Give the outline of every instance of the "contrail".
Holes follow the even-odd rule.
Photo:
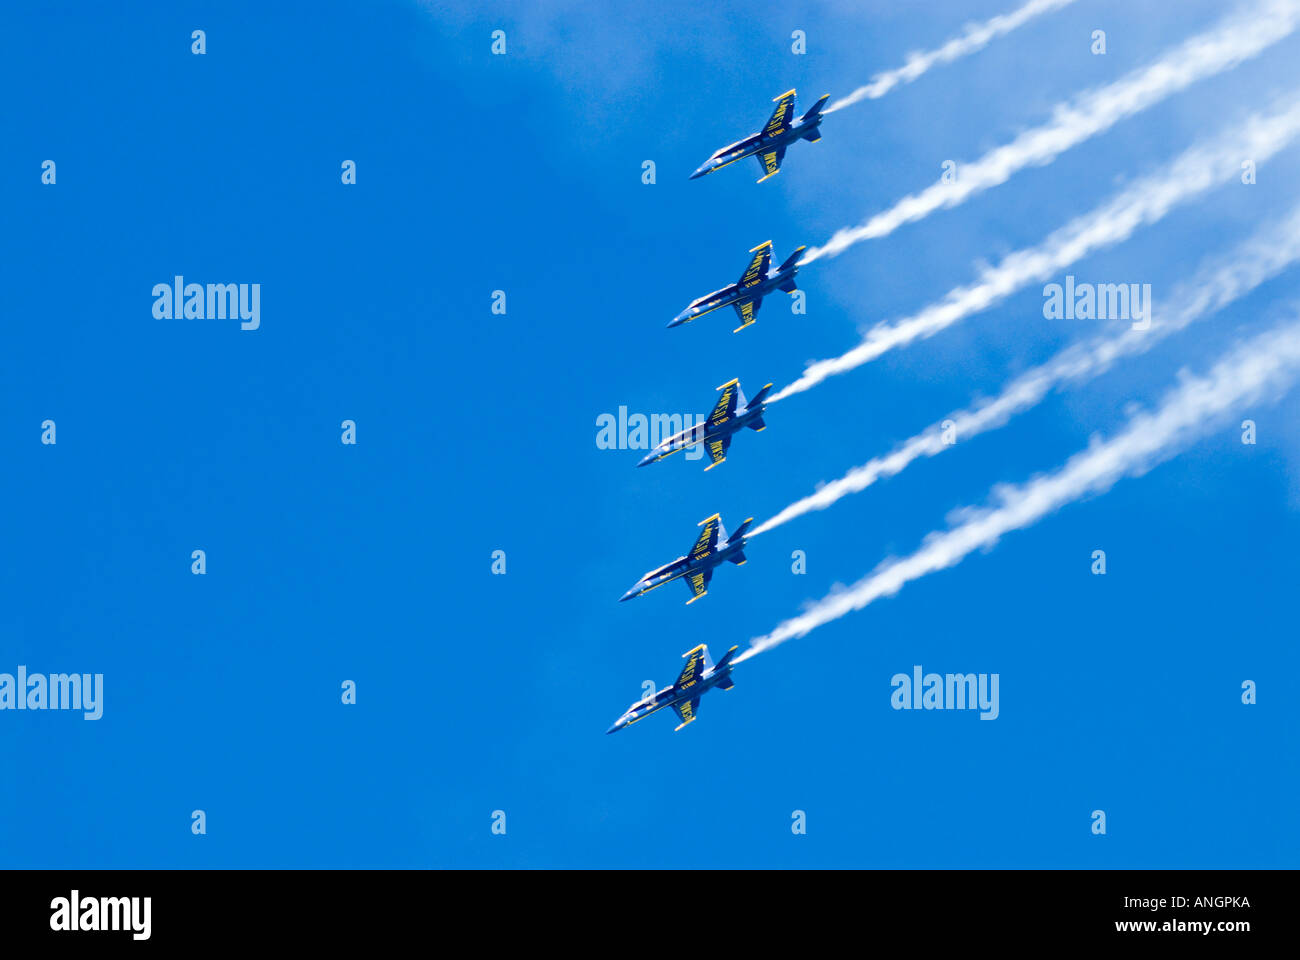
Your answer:
[[[826,256],[833,256],[863,240],[885,236],[906,223],[919,220],[938,209],[958,205],[973,194],[1003,183],[1023,167],[1047,164],[1063,152],[1203,78],[1231,69],[1292,33],[1300,22],[1300,4],[1295,0],[1267,0],[1246,12],[1238,11],[1209,30],[1190,39],[1152,63],[1115,82],[1057,105],[1051,122],[1028,131],[970,163],[958,166],[956,182],[937,182],[920,193],[910,195],[860,226],[838,230],[824,246],[810,249],[799,263],[803,265]]]
[[[971,315],[983,311],[1031,282],[1041,281],[1096,250],[1126,240],[1138,227],[1158,222],[1174,207],[1240,175],[1242,158],[1256,156],[1257,162],[1273,155],[1300,134],[1300,102],[1277,111],[1252,116],[1244,124],[1217,137],[1214,141],[1193,146],[1167,167],[1134,183],[1109,201],[1051,233],[1040,245],[1013,252],[995,266],[984,270],[977,283],[952,289],[943,299],[902,320],[875,325],[860,344],[839,357],[813,362],[799,378],[772,396],[769,404],[809,389],[833,375],[847,372],[875,359],[891,349],[934,334]]]
[[[1020,486],[1003,486],[994,489],[996,505],[963,510],[958,516],[959,524],[943,532],[932,533],[917,552],[906,558],[886,562],[853,586],[830,594],[802,614],[780,623],[772,632],[751,641],[751,647],[736,659],[737,663],[866,606],[935,571],[954,566],[974,550],[994,546],[1005,533],[1028,527],[1052,512],[1087,495],[1103,493],[1125,476],[1139,476],[1194,441],[1205,429],[1232,410],[1279,395],[1291,385],[1300,366],[1300,323],[1294,320],[1255,337],[1226,356],[1205,377],[1185,378],[1154,413],[1142,413],[1132,418],[1124,430],[1109,441],[1095,441],[1054,473],[1043,475]]]
[[[1006,424],[1013,416],[1035,406],[1052,390],[1065,381],[1077,383],[1102,374],[1122,357],[1144,353],[1165,338],[1247,294],[1300,259],[1300,207],[1295,208],[1287,218],[1254,235],[1175,294],[1172,306],[1151,320],[1151,328],[1142,330],[1125,323],[1122,329],[1063,349],[1054,358],[1011,381],[997,397],[943,418],[957,439],[963,441]],[[953,447],[944,441],[944,428],[933,426],[902,443],[888,455],[875,458],[791,504],[753,530],[751,537],[775,528],[809,512],[824,509],[848,495],[862,491],[883,477],[895,476],[920,457],[933,457]]]
[[[1076,0],[1032,0],[1011,13],[996,16],[981,24],[966,25],[964,35],[951,40],[936,50],[911,53],[903,67],[877,74],[867,85],[858,88],[848,95],[834,102],[824,113],[828,114],[866,99],[878,99],[899,84],[912,82],[936,65],[949,63],[982,49],[992,40],[1009,33],[1039,16],[1071,5]]]

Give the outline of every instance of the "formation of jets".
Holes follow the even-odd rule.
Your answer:
[[[763,418],[766,397],[773,384],[767,384],[751,399],[747,401],[737,378],[718,387],[719,396],[709,418],[662,441],[638,463],[638,467],[654,463],[678,451],[702,444],[711,459],[707,471],[725,460],[734,435],[745,427],[759,432],[767,427]],[[821,137],[822,109],[830,95],[823,96],[801,117],[794,119],[796,93],[793,89],[774,99],[777,105],[762,131],[718,150],[690,176],[694,180],[750,156],[756,156],[764,171],[760,183],[780,171],[788,145],[800,139],[816,143]],[[733,306],[740,321],[735,333],[754,323],[763,298],[773,291],[795,293],[801,245],[778,266],[772,269],[772,245],[769,240],[750,250],[750,262],[738,281],[693,301],[666,326],[675,328],[726,306]],[[718,513],[699,523],[702,529],[689,553],[645,574],[619,598],[624,602],[677,579],[685,582],[691,594],[688,605],[706,595],[715,568],[726,562],[745,564],[746,533],[754,518],[747,519],[729,537]],[[688,661],[674,684],[633,704],[606,732],[613,733],[669,706],[681,721],[675,729],[680,730],[696,718],[701,695],[712,688],[731,689],[732,658],[738,648],[733,646],[716,665],[711,662],[706,645],[697,646],[683,655]]]

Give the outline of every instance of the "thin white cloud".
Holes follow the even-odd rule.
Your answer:
[[[1234,13],[1204,33],[1194,36],[1152,63],[1110,84],[1057,105],[1051,122],[1030,130],[973,162],[957,165],[957,179],[951,183],[938,182],[918,194],[910,195],[858,227],[839,229],[824,246],[811,248],[801,260],[802,265],[836,254],[863,240],[885,236],[906,223],[921,219],[938,209],[956,206],[972,195],[1002,183],[1024,167],[1045,165],[1067,150],[1202,79],[1235,67],[1292,33],[1300,23],[1300,3],[1295,0],[1268,0]]]
[[[1028,527],[1064,506],[1086,496],[1104,493],[1125,476],[1139,476],[1184,448],[1229,413],[1280,395],[1291,386],[1300,367],[1300,323],[1294,320],[1256,336],[1224,357],[1205,377],[1186,376],[1154,412],[1135,415],[1123,431],[1108,441],[1096,440],[1058,470],[1017,486],[995,487],[992,506],[964,509],[951,529],[931,534],[917,552],[903,559],[888,561],[853,586],[830,594],[803,613],[779,624],[774,630],[751,641],[751,647],[735,660],[740,662],[899,591],[907,583],[955,565],[973,551],[993,547],[1005,533]]]

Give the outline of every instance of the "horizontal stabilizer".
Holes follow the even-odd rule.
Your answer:
[[[761,416],[759,416],[749,421],[747,426],[757,432],[759,432],[766,428],[767,425]]]
[[[732,555],[729,559],[729,561],[737,565],[743,565],[748,559],[742,551]]]

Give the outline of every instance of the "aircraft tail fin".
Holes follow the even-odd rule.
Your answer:
[[[818,114],[829,98],[829,93],[818,99],[801,118],[805,120],[810,118]],[[806,139],[813,139],[811,136]]]
[[[745,520],[728,538],[728,542],[738,542],[744,539],[745,534],[755,518],[751,517]]]
[[[741,551],[732,555],[729,559],[733,564],[742,565],[747,562],[747,558],[743,551]]]
[[[757,432],[761,432],[767,426],[761,415],[750,420],[748,424],[749,428]]]
[[[806,248],[806,245],[802,245],[797,248],[782,262],[778,268],[778,272],[786,270],[794,266]],[[793,279],[791,282],[791,288],[793,288]]]
[[[714,666],[715,670],[723,669],[727,667],[739,648],[737,644],[730,648],[717,662]],[[718,685],[722,686],[724,682],[730,685],[728,681],[724,681]]]
[[[762,405],[773,386],[773,383],[768,383],[751,398],[746,405],[747,409],[756,407]]]
[[[816,128],[801,136],[806,142],[818,142],[822,137],[820,128]]]
[[[743,410],[748,408],[748,402],[742,388],[738,378],[736,380],[736,387],[737,405],[736,409]]]

